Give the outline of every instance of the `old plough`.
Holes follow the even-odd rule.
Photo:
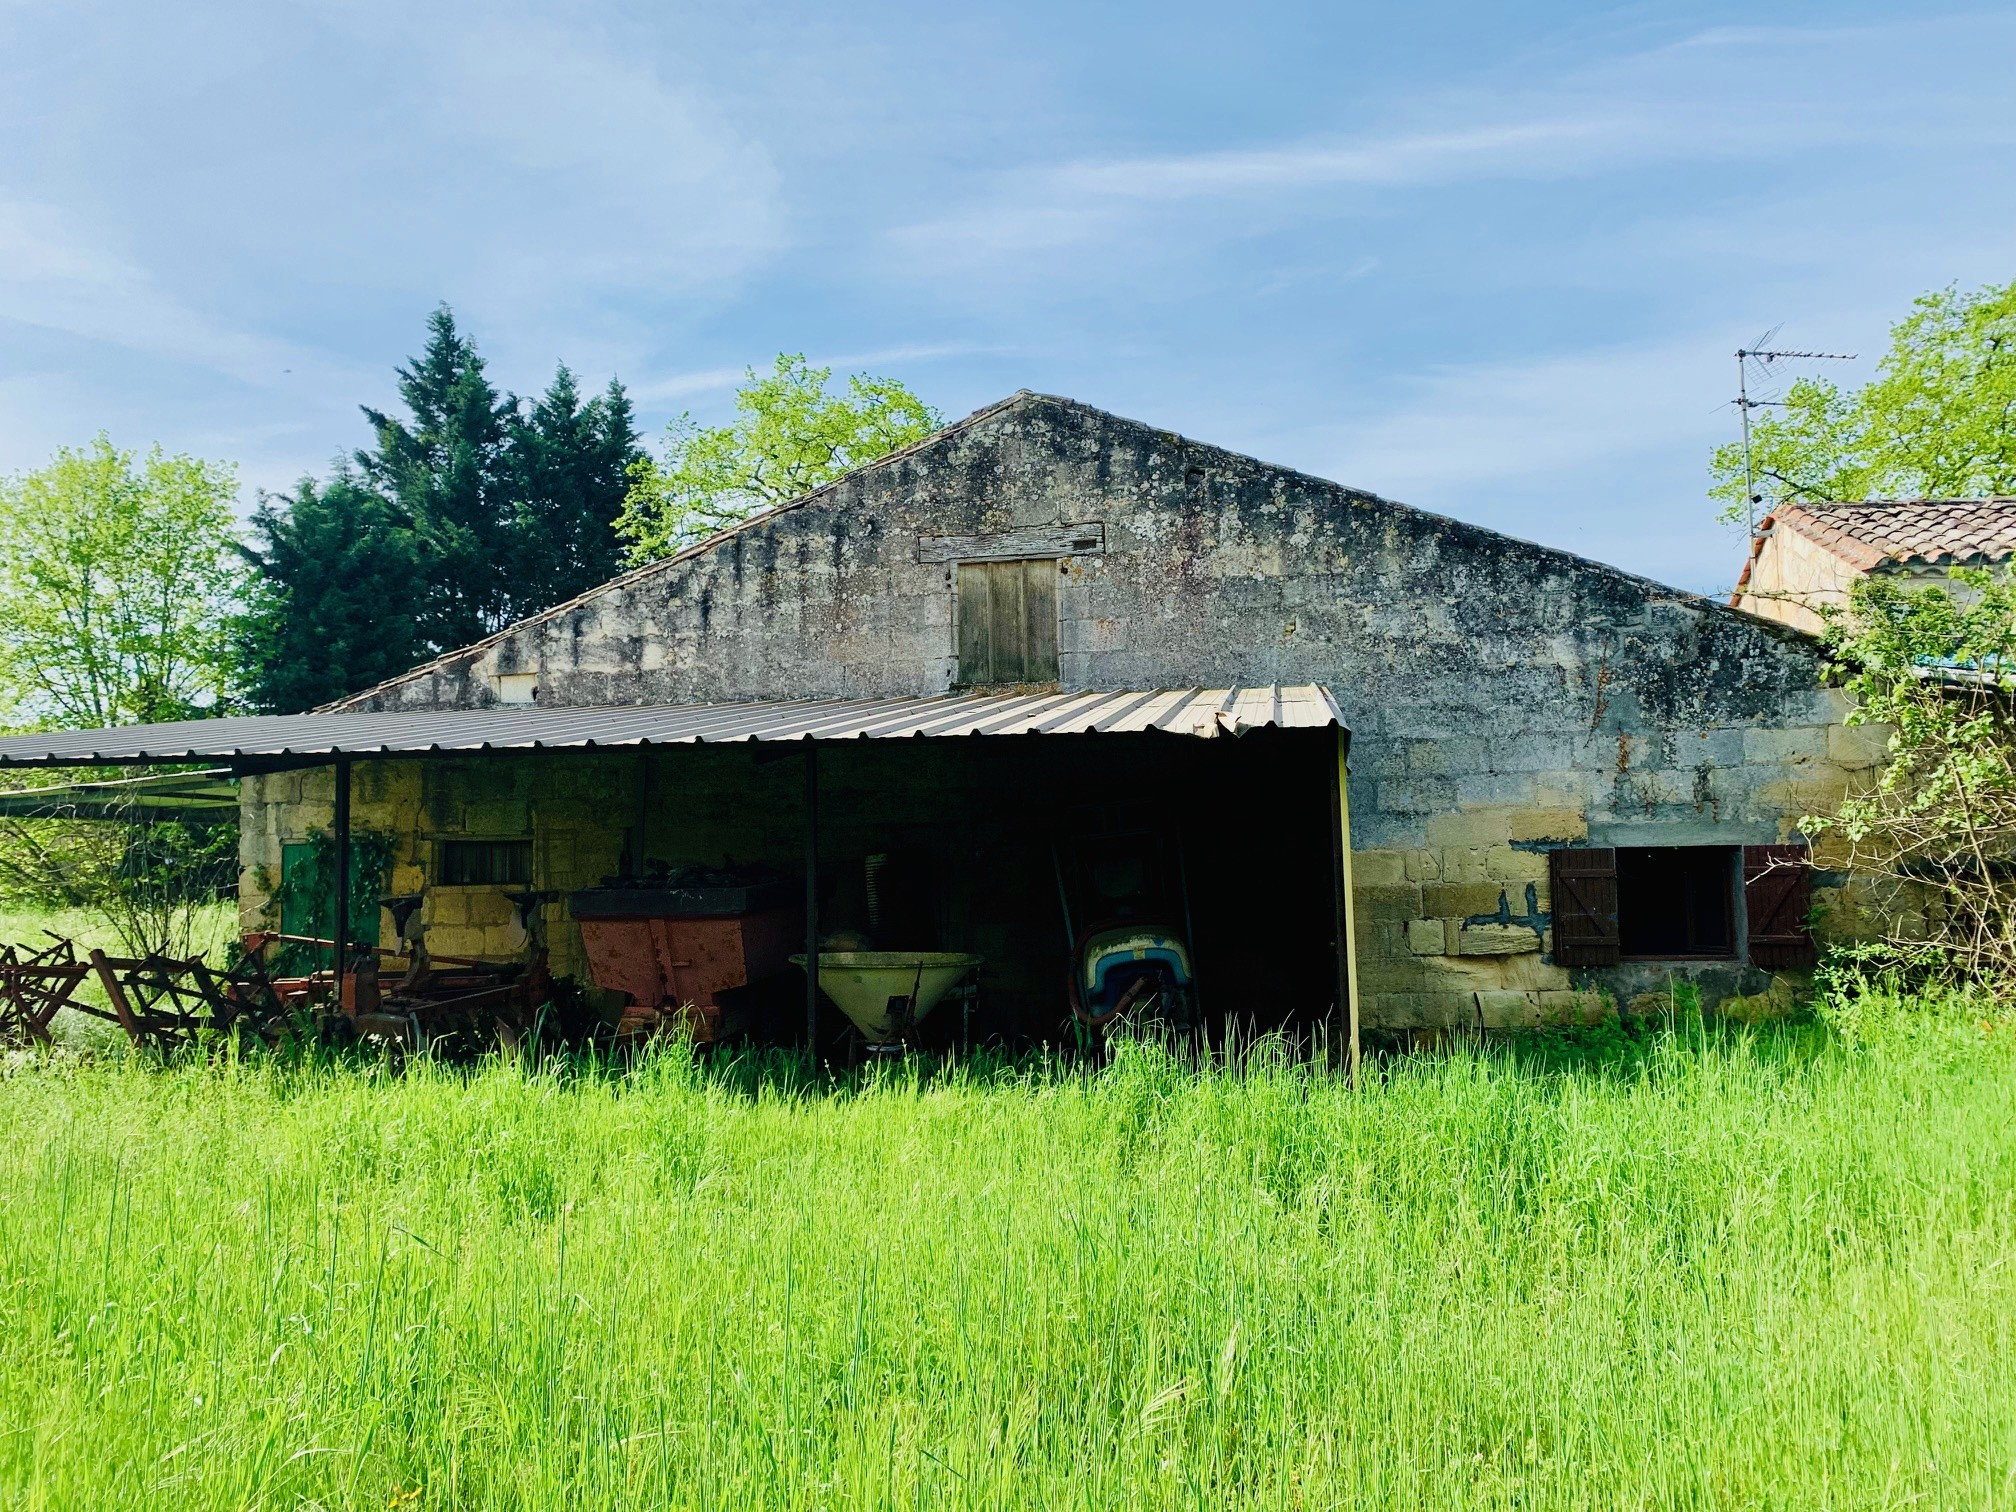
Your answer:
[[[168,1055],[199,1045],[275,1046],[293,1032],[375,1039],[417,1049],[446,1039],[514,1048],[539,1030],[539,1011],[552,993],[542,953],[526,964],[502,964],[364,948],[339,982],[329,969],[282,976],[268,966],[276,946],[333,948],[328,940],[261,931],[244,937],[242,950],[228,969],[213,969],[201,957],[113,956],[101,950],[79,951],[72,941],[55,937],[41,950],[0,944],[0,1047],[52,1042],[51,1023],[65,1009],[117,1025],[136,1048]]]
[[[450,1039],[477,1046],[495,1043],[512,1050],[539,1030],[539,1012],[552,993],[544,952],[535,952],[528,962],[502,963],[428,954],[420,945],[403,952],[381,947],[357,947],[357,954],[332,995],[332,972],[325,969],[304,977],[273,978],[273,985],[284,999],[315,1007],[326,1029],[418,1049]],[[333,951],[331,940],[263,931],[246,937],[247,956],[261,960],[272,945]]]
[[[198,1043],[234,1039],[274,1044],[287,1030],[296,1005],[250,951],[225,971],[213,971],[201,957],[177,958],[155,953],[142,957],[118,957],[93,949],[81,958],[73,942],[51,936],[54,943],[38,952],[0,945],[0,1044],[51,1043],[51,1021],[64,1009],[118,1025],[134,1046],[168,1054]],[[102,992],[102,1005],[80,992],[91,981]]]
[[[37,952],[13,945],[0,945],[0,1049],[52,1041],[48,1026],[64,1006],[74,1006],[73,995],[93,968],[77,959],[71,941],[52,936],[53,944]]]

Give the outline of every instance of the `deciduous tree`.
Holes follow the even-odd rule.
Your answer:
[[[752,367],[736,398],[738,417],[733,424],[705,429],[685,414],[668,425],[663,459],[637,464],[618,529],[629,542],[632,561],[650,561],[767,508],[796,498],[858,467],[929,435],[941,423],[939,415],[896,380],[860,375],[848,378],[844,392],[830,392],[831,369],[810,367],[802,355],[779,355],[771,373],[759,376]]]
[[[1837,669],[1855,703],[1846,723],[1886,733],[1886,759],[1831,813],[1801,820],[1807,833],[1841,841],[1852,877],[1882,900],[1877,912],[1884,963],[2006,985],[2016,981],[2016,703],[2016,578],[1963,568],[1954,572],[1955,585],[1914,587],[1876,576],[1854,584],[1846,612],[1830,612],[1826,639]]]
[[[90,728],[190,717],[214,707],[227,695],[235,668],[234,624],[245,579],[232,507],[237,485],[232,467],[155,449],[139,460],[101,435],[85,448],[60,450],[49,466],[0,483],[0,678],[24,719],[38,724]]]
[[[1779,410],[1753,428],[1752,463],[1756,486],[1766,505],[1801,499],[1850,500],[1884,497],[1964,497],[2016,493],[2016,282],[1963,293],[1953,287],[1923,296],[1892,332],[1891,345],[1874,381],[1853,391],[1813,377],[1795,382]],[[1729,443],[1713,453],[1711,496],[1726,501],[1725,520],[1741,520],[1747,512],[1741,443]]]

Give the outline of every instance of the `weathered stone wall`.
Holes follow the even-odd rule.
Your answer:
[[[1598,991],[1629,1003],[1681,972],[1696,977],[1708,1000],[1769,997],[1768,976],[1733,964],[1573,973],[1551,963],[1545,850],[1549,844],[1742,844],[1780,841],[1879,754],[1867,737],[1839,726],[1839,696],[1821,688],[1816,647],[1789,629],[1605,567],[1052,399],[1021,396],[708,546],[640,572],[356,700],[359,707],[477,706],[496,700],[500,677],[536,674],[540,703],[577,704],[943,692],[955,677],[954,574],[930,542],[1084,523],[1103,526],[1100,547],[1060,560],[1060,670],[1065,689],[1320,682],[1332,689],[1353,732],[1353,799],[1362,982],[1368,1019],[1395,1028],[1520,1024],[1592,1013]]]
[[[592,885],[617,866],[624,840],[624,787],[635,782],[632,765],[591,756],[554,755],[486,761],[359,761],[353,767],[352,807],[354,828],[390,836],[395,846],[388,886],[391,894],[425,893],[422,915],[429,949],[437,954],[506,961],[523,958],[529,938],[503,888],[441,885],[436,881],[436,848],[441,839],[533,837],[535,886],[563,890]],[[245,929],[276,926],[269,906],[280,881],[284,846],[329,828],[333,819],[333,774],[326,768],[244,779],[242,792],[240,913]],[[561,902],[541,908],[554,969],[563,976],[583,973],[579,936]],[[381,917],[381,945],[394,946],[389,918]]]

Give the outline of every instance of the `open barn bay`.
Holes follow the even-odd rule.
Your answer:
[[[1330,1072],[1260,1051],[1236,1070],[1200,1069],[1136,1046],[1097,1074],[1040,1064],[888,1072],[867,1082],[805,1086],[782,1060],[694,1064],[675,1052],[638,1071],[230,1066],[15,1061],[0,1084],[0,1504],[25,1508],[1074,1507],[1985,1507],[2016,1502],[2016,1066],[2005,1033],[1965,1022],[1903,1042],[1849,1047],[1813,1027],[1747,1037],[1676,1034],[1547,1064],[1500,1053],[1406,1060],[1356,1094]]]

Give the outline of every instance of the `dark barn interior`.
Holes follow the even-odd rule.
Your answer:
[[[1334,793],[1337,765],[1336,731],[1267,729],[1215,740],[1147,733],[817,743],[819,931],[830,948],[968,951],[983,956],[972,990],[917,1026],[916,1043],[1053,1040],[1068,1033],[1072,1017],[1067,988],[1075,939],[1102,925],[1137,920],[1180,932],[1191,948],[1203,1027],[1308,1028],[1332,1013],[1339,1001]],[[648,763],[646,864],[667,867],[757,863],[787,877],[804,875],[806,744],[674,748],[607,760]],[[783,983],[760,1012],[765,1038],[803,1037]],[[831,1007],[821,1037],[842,1028]]]

